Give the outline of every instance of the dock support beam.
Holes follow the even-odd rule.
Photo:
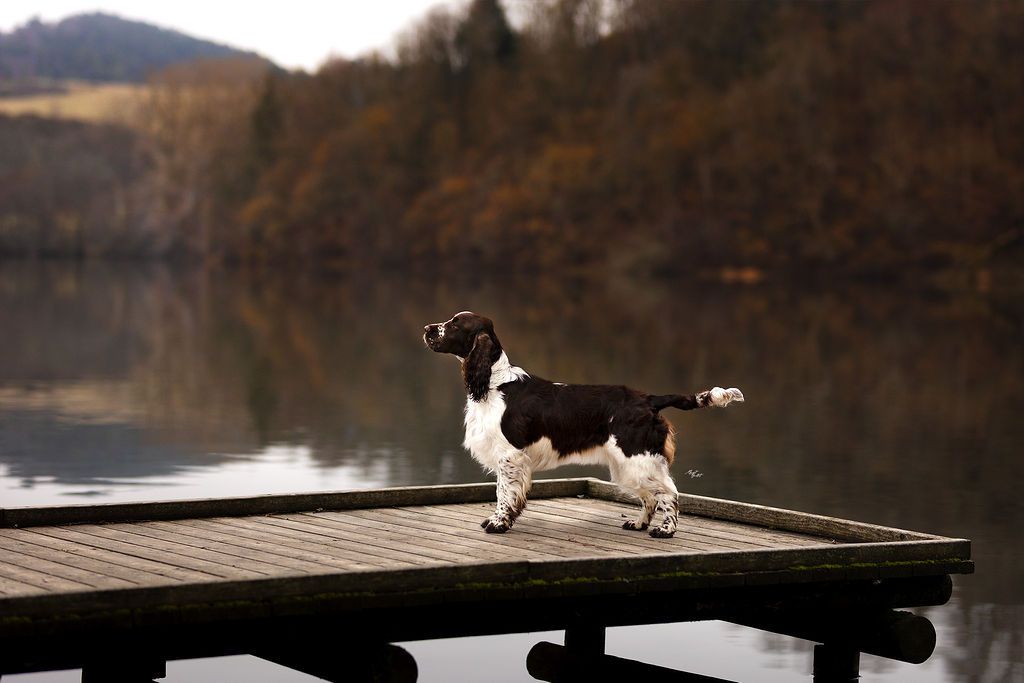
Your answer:
[[[721,679],[662,667],[603,654],[590,655],[577,653],[568,647],[546,642],[539,642],[531,648],[527,658],[527,670],[534,679],[553,683],[589,683],[602,680],[655,680],[661,683],[732,683]]]
[[[418,666],[409,651],[395,645],[370,643],[360,644],[346,643],[339,648],[336,644],[312,641],[306,645],[293,641],[281,646],[264,647],[251,654],[279,665],[334,683],[343,683],[347,681],[372,681],[382,683],[415,683],[418,675]]]
[[[821,656],[824,666],[838,657],[841,650],[862,652],[890,659],[916,664],[922,663],[930,657],[936,645],[936,635],[933,625],[924,617],[904,611],[885,610],[849,614],[801,611],[768,615],[754,615],[729,619],[731,622],[775,633],[826,644],[828,648]]]
[[[166,662],[163,658],[139,656],[124,652],[110,653],[110,657],[101,662],[86,662],[82,669],[81,683],[151,683],[154,679],[166,678]]]
[[[604,654],[606,642],[606,629],[603,625],[578,622],[568,626],[565,631],[564,638],[565,649],[572,654],[582,656],[595,656]]]
[[[855,648],[833,644],[816,644],[814,649],[813,668],[813,683],[847,683],[857,681],[859,677],[859,666],[860,652]]]

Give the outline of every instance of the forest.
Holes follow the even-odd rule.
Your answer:
[[[284,72],[247,59],[206,60],[170,67],[151,76],[149,93],[119,127],[0,118],[0,253],[7,255],[145,255],[257,266],[432,268],[443,262],[463,272],[565,270],[667,274],[712,270],[805,271],[887,277],[909,272],[1020,268],[1024,211],[1024,51],[1024,1],[1010,0],[973,3],[884,0],[865,2],[710,2],[702,0],[545,0],[518,4],[514,22],[498,0],[475,0],[461,7],[437,7],[399,37],[391,54],[328,62],[314,74]]]

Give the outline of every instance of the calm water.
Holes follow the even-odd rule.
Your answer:
[[[592,283],[527,280],[494,286],[362,277],[329,280],[285,278],[272,282],[159,268],[2,264],[0,268],[0,506],[141,500],[479,481],[486,477],[460,448],[463,398],[455,361],[426,352],[419,339],[423,325],[468,308],[491,315],[511,359],[533,373],[563,381],[625,383],[657,393],[688,392],[715,384],[742,387],[748,403],[722,411],[666,412],[681,432],[674,477],[682,490],[973,539],[977,575],[958,578],[950,605],[923,611],[937,626],[939,645],[929,662],[916,666],[863,656],[864,681],[1024,681],[1024,456],[1024,307],[1019,296],[926,293],[877,287],[732,287],[680,282],[605,281]],[[723,624],[702,623],[611,629],[609,653],[744,682],[808,680],[812,644]],[[526,681],[525,656],[533,642],[561,638],[556,632],[407,644],[419,663],[422,681]],[[253,657],[171,662],[167,681],[311,680]],[[75,681],[74,671],[10,677],[12,681]],[[600,469],[564,468],[549,476],[602,475]]]

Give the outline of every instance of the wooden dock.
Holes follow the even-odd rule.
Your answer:
[[[0,674],[73,667],[102,673],[128,666],[155,677],[167,659],[250,652],[327,678],[341,674],[324,653],[338,653],[337,629],[359,624],[358,651],[372,646],[395,666],[396,653],[379,648],[403,640],[564,628],[568,639],[589,645],[562,653],[573,657],[587,650],[599,658],[604,626],[716,618],[833,644],[833,650],[872,652],[909,661],[926,659],[935,643],[921,643],[923,625],[893,608],[945,603],[952,587],[948,574],[972,572],[969,541],[729,501],[682,495],[679,532],[670,540],[621,529],[623,518],[636,512],[614,486],[591,478],[536,481],[527,510],[510,533],[490,536],[478,527],[494,506],[494,484],[406,488],[174,502],[0,509],[0,643]],[[530,668],[561,681],[550,658]],[[899,624],[878,636],[880,622]]]

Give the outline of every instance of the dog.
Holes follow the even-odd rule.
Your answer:
[[[659,412],[666,408],[692,409],[723,406],[745,400],[739,389],[717,387],[691,395],[650,395],[624,386],[563,384],[536,377],[511,364],[496,334],[491,319],[465,310],[447,321],[424,326],[423,341],[431,351],[458,356],[467,395],[464,445],[475,460],[497,476],[497,503],[495,512],[480,525],[489,533],[506,533],[525,508],[533,473],[566,464],[603,464],[609,467],[611,480],[640,499],[640,515],[623,523],[625,530],[648,530],[656,511],[662,512],[662,522],[648,531],[653,538],[673,537],[678,525],[678,494],[669,470],[675,454],[674,428]]]

